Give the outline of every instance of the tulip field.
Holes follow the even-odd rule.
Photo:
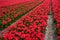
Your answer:
[[[0,7],[0,13],[1,11],[0,16],[0,23],[1,27],[0,25],[0,30],[2,30],[7,27],[20,18],[24,15],[31,10],[40,3],[38,2],[40,1],[34,1],[32,2],[27,2],[23,3],[10,6],[6,6]],[[34,6],[33,7],[33,5],[34,5]]]
[[[0,9],[0,40],[46,40],[44,39],[45,37],[45,32],[46,34],[45,30],[46,32],[46,28],[48,24],[47,25],[48,20],[48,16],[50,12],[50,0],[40,0],[36,1],[38,0],[33,1],[35,0],[31,1],[25,2],[18,4],[11,5],[1,6]],[[60,40],[60,17],[59,19],[60,15],[60,8],[59,1],[55,0],[56,1],[52,0],[52,10],[54,17],[53,15],[56,31],[55,29],[55,34],[57,39]]]

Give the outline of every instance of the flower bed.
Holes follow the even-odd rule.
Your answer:
[[[60,40],[60,4],[58,0],[54,0],[52,1],[53,3],[53,11],[55,20],[56,26],[56,33],[58,40]]]
[[[38,1],[34,1],[32,2],[27,2],[20,4],[13,5],[9,6],[0,7],[0,30],[2,30],[6,28],[7,27],[20,18],[24,15],[35,7],[41,2]]]

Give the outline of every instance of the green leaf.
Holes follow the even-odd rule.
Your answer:
[[[2,20],[0,20],[0,26],[2,24]]]

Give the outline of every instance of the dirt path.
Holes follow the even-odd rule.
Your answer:
[[[53,18],[52,17],[54,16],[50,15],[48,17],[48,23],[47,21],[48,25],[46,28],[46,32],[44,40],[57,40],[57,39],[54,32],[55,32],[55,26],[53,24]]]

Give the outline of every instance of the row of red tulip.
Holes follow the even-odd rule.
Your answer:
[[[58,40],[60,40],[60,4],[58,0],[54,0],[52,1],[53,3],[53,10],[54,16],[56,23],[55,21],[56,25],[56,31]]]

